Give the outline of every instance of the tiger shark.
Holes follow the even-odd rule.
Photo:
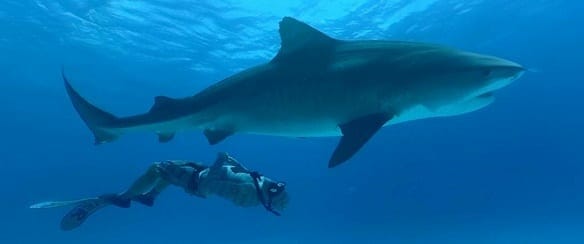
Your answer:
[[[279,23],[281,46],[278,52],[269,62],[241,71],[218,82],[192,96],[180,98],[157,96],[149,112],[126,117],[117,117],[91,104],[74,89],[63,72],[65,87],[74,107],[94,135],[96,145],[110,142],[124,134],[141,131],[156,132],[160,142],[169,142],[177,132],[192,130],[202,130],[211,146],[236,133],[242,133],[294,137],[311,137],[342,136],[329,161],[329,169],[348,160],[362,148],[382,127],[403,122],[427,118],[459,115],[477,110],[490,104],[494,98],[493,92],[506,86],[524,74],[524,68],[520,64],[497,57],[468,52],[435,44],[412,42],[377,40],[342,40],[333,38],[302,22],[290,17],[284,17]]]

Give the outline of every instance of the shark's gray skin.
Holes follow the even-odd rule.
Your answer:
[[[364,41],[350,41],[334,39],[295,19],[286,16],[280,23],[281,49],[271,61],[235,74],[207,88],[193,96],[177,99],[160,96],[156,97],[154,105],[147,113],[120,118],[104,111],[89,103],[74,90],[63,74],[66,89],[75,108],[94,134],[96,144],[109,142],[126,133],[137,131],[151,131],[157,133],[161,142],[168,142],[178,132],[192,129],[203,130],[210,144],[215,144],[236,133],[247,133],[282,136],[301,137],[342,136],[329,162],[329,167],[334,167],[349,159],[383,126],[407,121],[432,117],[449,116],[470,112],[486,106],[493,100],[493,92],[509,84],[523,74],[524,68],[519,64],[500,58],[472,53],[432,44],[410,42],[370,40]]]

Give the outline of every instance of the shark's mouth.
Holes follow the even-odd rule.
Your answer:
[[[492,98],[494,95],[494,91],[488,91],[490,92],[486,92],[475,97],[481,99]]]
[[[489,84],[481,88],[470,96],[470,97],[475,98],[484,98],[493,96],[494,92],[503,88],[509,85],[521,75],[516,75],[516,76],[500,79],[498,79],[489,83]]]

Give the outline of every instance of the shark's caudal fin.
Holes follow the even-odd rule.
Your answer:
[[[100,144],[112,141],[116,139],[117,135],[112,133],[108,133],[103,127],[109,124],[113,124],[117,119],[115,116],[98,108],[87,101],[75,90],[73,88],[70,84],[63,70],[62,71],[62,75],[67,93],[75,109],[94,135],[95,139],[95,144]]]

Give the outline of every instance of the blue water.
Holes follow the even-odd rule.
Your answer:
[[[420,243],[584,243],[584,157],[581,153],[584,130],[582,73],[584,50],[582,2],[563,0],[509,0],[282,1],[252,0],[245,1],[5,0],[0,3],[0,125],[2,131],[0,193],[0,242],[5,243]],[[284,16],[294,16],[339,39],[388,39],[431,42],[498,56],[519,62],[533,71],[498,93],[496,102],[483,110],[455,117],[415,121],[384,128],[350,162],[331,170],[325,166],[338,138],[297,139],[239,134],[215,146],[209,146],[200,132],[180,134],[169,144],[159,144],[153,134],[130,134],[111,144],[94,146],[92,135],[73,109],[62,85],[59,70],[63,64],[76,88],[92,102],[120,116],[146,111],[157,94],[175,97],[188,96],[233,73],[269,60],[279,48],[278,21]],[[218,151],[228,151],[248,167],[287,182],[292,201],[282,217],[275,217],[260,207],[245,210],[219,198],[201,199],[192,197],[175,188],[163,193],[153,209],[135,204],[131,209],[107,208],[95,214],[80,228],[70,232],[59,231],[59,220],[68,209],[28,209],[29,204],[46,200],[67,200],[123,190],[155,160],[188,159],[211,163]]]

